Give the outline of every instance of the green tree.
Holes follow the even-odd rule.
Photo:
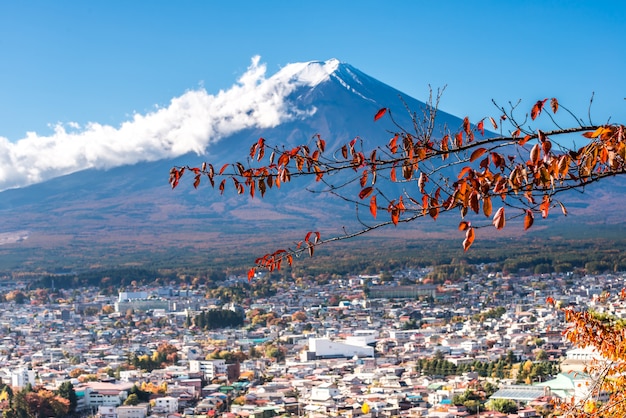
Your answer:
[[[73,384],[69,381],[67,381],[62,383],[59,387],[57,391],[57,395],[69,401],[69,412],[73,414],[76,410],[77,400],[77,396]]]
[[[507,399],[491,399],[487,405],[489,409],[497,411],[501,413],[508,414],[515,414],[518,410],[517,404],[513,400]]]

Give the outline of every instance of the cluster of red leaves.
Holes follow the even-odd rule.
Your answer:
[[[173,167],[170,173],[170,184],[175,189],[186,170],[194,174],[194,187],[198,187],[202,177],[206,177],[211,185],[223,193],[229,179],[238,194],[249,194],[253,199],[257,192],[263,197],[268,190],[289,182],[293,175],[310,176],[319,182],[332,172],[353,172],[360,187],[356,194],[341,196],[367,208],[373,219],[378,219],[380,211],[387,211],[388,220],[377,220],[379,226],[387,223],[395,225],[422,217],[438,218],[442,212],[458,210],[462,219],[458,228],[466,233],[462,246],[466,252],[476,239],[476,228],[468,218],[469,214],[485,216],[496,229],[504,229],[510,216],[524,216],[523,229],[531,228],[538,213],[545,219],[553,207],[558,204],[563,214],[567,214],[565,206],[555,198],[556,194],[612,174],[625,172],[626,144],[623,125],[590,126],[547,132],[540,130],[530,131],[503,113],[499,121],[512,123],[511,133],[506,136],[485,136],[484,121],[489,121],[494,130],[498,129],[497,121],[490,117],[472,124],[466,116],[458,132],[446,134],[440,138],[410,133],[401,129],[391,137],[386,146],[365,151],[359,138],[352,139],[330,155],[326,155],[326,142],[315,134],[311,145],[302,145],[289,149],[270,147],[262,137],[250,147],[249,157],[258,167],[237,162],[226,164],[217,172],[210,163],[198,167]],[[248,277],[252,278],[257,268],[280,269],[283,261],[291,266],[295,254],[306,251],[312,256],[314,247],[322,243],[317,232],[313,240],[310,233],[295,249],[281,249],[257,259]],[[414,197],[408,193],[392,198],[380,193],[377,182],[381,179],[392,182],[416,182],[419,195]],[[552,136],[580,132],[589,142],[581,149],[564,151],[553,145]],[[441,179],[437,164],[459,168],[456,177]],[[531,120],[535,120],[542,112],[548,99],[536,101],[530,112]],[[375,114],[374,122],[391,113],[384,107]],[[549,101],[552,112],[558,112],[559,102],[554,98]],[[375,228],[365,227],[363,233]],[[340,187],[332,191],[338,195]]]

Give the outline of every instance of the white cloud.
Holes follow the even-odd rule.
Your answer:
[[[171,100],[169,106],[144,114],[137,114],[117,128],[93,122],[81,127],[74,122],[56,125],[52,135],[43,137],[29,131],[26,137],[14,142],[0,136],[0,190],[28,185],[61,175],[89,168],[107,168],[144,161],[151,161],[178,156],[190,152],[203,153],[207,145],[243,129],[254,127],[265,128],[275,126],[294,117],[304,116],[312,110],[299,110],[287,102],[287,97],[298,85],[316,85],[336,68],[336,62],[303,64],[290,64],[271,78],[266,78],[266,66],[260,63],[260,57],[254,57],[249,68],[230,89],[211,95],[203,89],[189,91]]]

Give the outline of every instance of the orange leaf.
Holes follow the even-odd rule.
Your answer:
[[[458,228],[460,229],[458,230],[464,231],[471,227],[471,223],[467,221],[461,221]]]
[[[254,276],[256,272],[256,269],[254,268],[252,268],[248,270],[247,276],[249,283],[251,280]]]
[[[194,179],[193,187],[197,189],[198,185],[199,187],[200,181],[200,176],[199,174],[195,176],[195,181]]]
[[[552,108],[553,113],[556,113],[558,110],[559,106],[558,101],[556,98],[552,98],[550,102],[551,110]]]
[[[493,218],[492,222],[495,227],[499,230],[503,228],[504,227],[506,222],[505,213],[504,207],[500,207],[496,212],[496,213]]]
[[[458,179],[460,179],[467,174],[472,171],[471,167],[469,167],[467,166],[463,168],[458,175]]]
[[[524,138],[518,141],[518,144],[521,146],[525,145],[531,138],[531,136],[530,135],[526,135]]]
[[[398,224],[399,220],[400,211],[396,208],[393,208],[391,212],[391,219],[393,224],[396,225]]]
[[[481,135],[484,135],[484,123],[482,119],[477,125],[477,128]]]
[[[470,247],[474,241],[475,237],[474,229],[473,227],[469,227],[466,232],[466,236],[463,242],[463,245],[464,251],[467,251]]]
[[[367,187],[363,188],[359,194],[359,198],[361,199],[365,199],[367,197],[372,193],[373,189],[373,187],[369,186],[371,187]]]
[[[496,122],[493,117],[489,117],[488,119],[489,119],[494,129],[497,129],[498,127],[497,123]]]
[[[531,161],[533,165],[537,165],[539,163],[540,157],[540,152],[541,148],[540,148],[539,144],[535,144],[531,150],[530,155],[530,161]]]
[[[540,209],[542,213],[542,217],[545,218],[548,216],[551,201],[549,196],[548,195],[544,195],[542,202],[540,206]]]
[[[536,102],[531,111],[531,119],[534,120],[538,117],[542,110],[544,105],[547,100],[548,99],[543,99],[545,100],[540,100]]]
[[[389,142],[388,146],[391,152],[392,153],[396,153],[398,148],[397,145],[398,135],[396,134]]]
[[[470,157],[470,162],[472,162],[481,157],[487,150],[486,148],[480,147],[482,148],[477,148],[477,149],[473,151]]]
[[[549,297],[546,298],[546,302],[551,305],[554,305],[555,303],[555,302],[554,298],[553,298],[549,296]]]
[[[534,215],[531,210],[526,210],[526,214],[524,220],[524,230],[528,230],[532,225],[534,221]]]
[[[229,164],[227,163],[226,165],[225,163],[219,171],[220,176],[222,173],[223,175],[223,173],[228,166]]]
[[[470,194],[469,201],[469,207],[476,213],[480,212],[479,211],[478,192],[474,191]]]
[[[382,108],[375,114],[374,119],[374,121],[376,121],[380,119],[387,111],[387,108]]]
[[[461,147],[463,143],[463,132],[458,132],[455,136],[455,144],[457,147]]]
[[[376,195],[373,195],[370,200],[370,206],[369,204],[370,212],[375,219],[377,215],[377,206]]]
[[[469,135],[471,131],[471,127],[468,116],[463,119],[463,129],[467,135]]]
[[[325,140],[323,140],[318,134],[318,139],[316,142],[317,148],[322,152],[324,152],[326,144]]]
[[[492,210],[492,206],[491,199],[489,196],[485,196],[483,199],[483,212],[486,217],[487,217],[491,216]]]

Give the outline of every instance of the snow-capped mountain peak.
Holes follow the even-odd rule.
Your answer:
[[[334,58],[326,61],[314,61],[289,64],[281,69],[278,73],[271,77],[271,80],[287,84],[306,85],[313,87],[326,80],[337,70],[340,65],[340,61]]]

